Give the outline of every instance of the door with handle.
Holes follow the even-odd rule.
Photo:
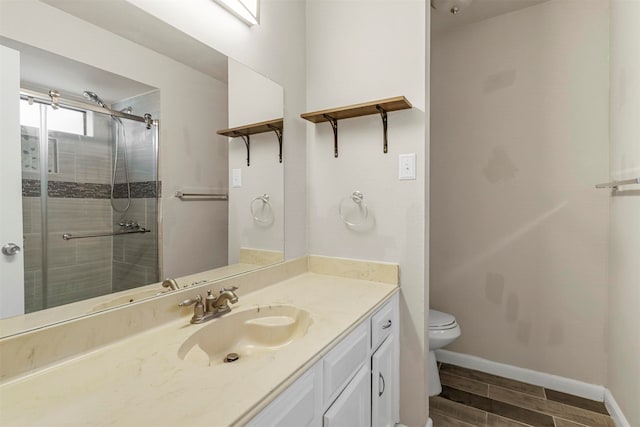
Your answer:
[[[372,388],[371,392],[372,408],[372,427],[393,427],[396,421],[394,414],[394,403],[396,399],[393,383],[395,381],[394,374],[394,355],[395,355],[393,343],[394,335],[392,334],[387,337],[383,343],[372,356]]]
[[[2,248],[0,256],[0,319],[24,313],[24,261],[22,248],[23,240],[22,213],[22,198],[19,107],[20,75],[20,61],[19,52],[0,45],[0,100],[0,169],[0,244]]]

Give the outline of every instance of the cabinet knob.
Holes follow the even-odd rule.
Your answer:
[[[382,327],[383,330],[390,328],[392,325],[392,321],[390,318]]]
[[[382,374],[383,373],[379,373],[379,388],[378,397],[382,396],[384,392],[386,387],[385,380]],[[382,389],[380,389],[380,379],[382,382]]]

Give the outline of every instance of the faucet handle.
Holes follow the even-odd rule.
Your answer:
[[[202,297],[199,293],[195,298],[192,298],[185,300],[178,304],[178,306],[182,307],[200,303],[202,303]]]
[[[223,286],[220,290],[220,294],[227,291],[233,292],[239,289],[238,286],[232,286],[228,288],[224,287]]]
[[[191,320],[191,323],[200,323],[205,316],[205,309],[204,305],[202,301],[202,297],[199,293],[195,298],[185,300],[178,304],[180,306],[187,306],[195,304],[194,309],[194,313]]]

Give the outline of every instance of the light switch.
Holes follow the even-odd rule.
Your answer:
[[[399,157],[399,175],[398,173],[399,180],[416,180],[416,153],[411,153],[409,154],[400,154]]]
[[[232,169],[232,188],[237,188],[242,187],[242,170],[238,168],[239,169]]]

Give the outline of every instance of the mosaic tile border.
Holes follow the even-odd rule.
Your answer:
[[[48,197],[71,198],[110,199],[111,184],[82,183],[63,181],[48,181]],[[162,191],[161,192],[162,185],[161,181],[157,181],[157,190],[155,181],[131,182],[131,198],[152,198],[161,197]],[[40,197],[40,181],[32,179],[22,179],[22,197]],[[114,198],[127,198],[126,184],[116,184],[114,188]]]
[[[156,197],[156,181],[144,181],[142,182],[131,182],[131,198],[152,198]],[[116,184],[114,187],[114,198],[127,198],[127,188],[126,184]],[[161,184],[162,183],[158,182],[158,190],[162,189],[161,188]],[[161,193],[161,191],[157,192]]]

